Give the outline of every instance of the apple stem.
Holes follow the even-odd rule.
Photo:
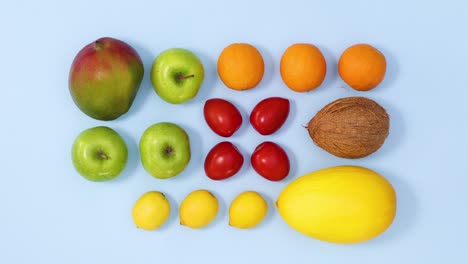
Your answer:
[[[173,151],[172,147],[167,146],[165,150],[165,151],[167,155],[171,155]]]
[[[94,44],[94,46],[95,50],[99,50],[103,48],[104,44],[104,42],[103,44],[100,40],[96,40]]]
[[[108,160],[110,158],[106,155],[107,154],[102,151],[99,151],[98,154],[99,157],[104,160]]]
[[[187,79],[195,77],[194,76],[194,74],[188,75],[184,75],[181,74],[177,75],[177,80],[179,81]]]

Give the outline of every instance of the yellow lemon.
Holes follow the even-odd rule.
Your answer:
[[[216,216],[218,212],[218,206],[219,206],[217,198],[213,194],[207,190],[196,190],[187,195],[181,204],[179,209],[180,217],[180,224],[192,228],[197,229],[202,228],[206,226],[212,222]]]
[[[164,195],[164,194],[158,191],[149,191],[142,195],[135,203],[132,210],[132,214],[133,220],[136,226],[145,230],[153,230],[157,229],[163,225],[167,220],[170,214],[170,204]]]
[[[396,212],[396,193],[391,184],[382,176],[376,172],[366,168],[355,166],[336,166],[315,171],[299,177],[284,188],[278,197],[276,204],[280,214],[287,224],[301,233],[322,241],[345,244],[363,242],[374,238],[384,232],[393,222]]]
[[[255,226],[261,222],[267,214],[268,208],[267,202],[264,199],[260,194],[254,191],[246,191],[239,194],[232,202],[229,209],[229,225],[235,227],[243,229],[251,228]]]

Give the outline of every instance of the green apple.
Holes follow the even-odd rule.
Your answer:
[[[204,79],[204,68],[202,63],[198,57],[192,52],[186,49],[178,48],[173,48],[164,51],[154,60],[151,71],[151,82],[156,93],[165,101],[174,104],[180,104],[188,101],[194,98],[198,93]]]
[[[185,130],[176,124],[168,122],[159,122],[147,128],[140,139],[139,145],[141,160],[144,169],[155,178],[166,179],[176,176],[184,170],[189,162],[191,157],[190,140],[188,135]]]
[[[114,130],[105,126],[97,126],[83,131],[77,136],[72,146],[72,161],[75,168],[81,176],[89,180],[98,182],[112,180],[122,172],[126,165],[128,157],[128,148],[123,138]]]

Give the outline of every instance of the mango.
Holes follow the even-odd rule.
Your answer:
[[[82,112],[91,117],[98,120],[112,120],[116,119],[127,112],[132,105],[138,91],[144,75],[144,69],[142,61],[135,49],[128,44],[115,38],[105,37],[90,43],[81,49],[75,57],[72,63],[69,73],[69,92],[75,104]]]

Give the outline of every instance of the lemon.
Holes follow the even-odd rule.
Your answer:
[[[163,225],[167,220],[170,214],[170,204],[164,195],[164,194],[158,191],[150,191],[143,194],[135,203],[132,210],[132,214],[133,220],[136,226],[145,230],[153,230],[157,229]]]
[[[267,203],[262,196],[258,193],[254,191],[246,191],[239,194],[231,203],[229,210],[229,225],[235,227],[243,229],[251,228],[259,224],[263,220],[267,213],[268,209]]]
[[[190,193],[185,197],[180,206],[179,212],[180,214],[180,224],[191,228],[196,229],[202,228],[206,226],[212,222],[216,216],[218,212],[218,206],[219,206],[217,198],[213,194],[207,190],[197,190]]]
[[[281,216],[289,226],[301,233],[319,240],[335,243],[346,244],[363,242],[374,238],[384,232],[393,222],[396,212],[396,193],[390,182],[376,172],[363,167],[353,166],[336,166],[315,171],[304,175],[296,179],[285,187],[279,195],[276,203]]]

